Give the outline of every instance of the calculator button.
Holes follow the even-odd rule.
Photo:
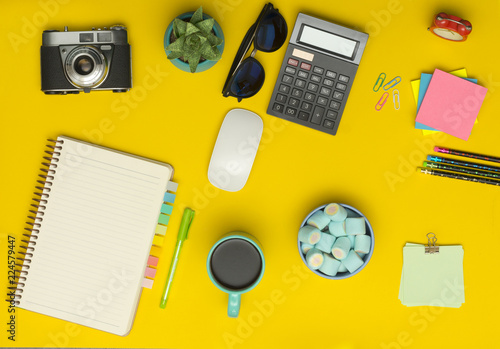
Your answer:
[[[290,107],[286,107],[285,109],[285,113],[286,115],[294,117],[296,115],[297,111],[296,109]]]
[[[294,107],[298,107],[299,103],[299,100],[298,100],[294,98],[290,98],[288,104],[289,105]]]
[[[279,91],[283,93],[288,94],[290,90],[290,86],[289,86],[282,84],[279,87]]]
[[[319,67],[315,66],[313,69],[313,72],[319,74],[323,74],[324,72],[324,68]]]
[[[329,120],[325,119],[323,125],[326,128],[333,129],[335,123],[334,122],[334,121]]]
[[[306,81],[300,79],[296,79],[295,84],[295,86],[302,88],[305,87],[306,83]]]
[[[322,118],[325,111],[325,109],[321,107],[317,106],[316,106],[313,113],[311,121],[312,123],[320,125],[321,123]]]
[[[305,120],[303,121],[308,121],[309,118],[309,114],[305,112],[301,111],[299,111],[298,115],[298,119]]]
[[[331,110],[328,110],[327,113],[326,117],[332,119],[336,119],[338,114],[338,113]]]
[[[302,98],[303,91],[295,88],[292,91],[292,96],[300,98],[301,96]]]
[[[299,77],[307,79],[309,74],[309,73],[302,70],[299,70],[298,75]]]
[[[314,101],[316,96],[315,95],[308,92],[307,92],[304,97],[305,100],[310,101]]]
[[[332,90],[326,87],[321,87],[321,88],[319,93],[325,96],[329,96],[331,94]]]
[[[328,101],[326,98],[319,96],[317,100],[317,103],[321,105],[326,105]]]
[[[312,109],[312,104],[307,102],[303,102],[301,106],[301,110],[302,109],[306,111],[311,111]]]
[[[321,77],[317,75],[312,75],[310,80],[314,82],[320,83],[321,81]]]
[[[311,68],[311,64],[310,64],[303,62],[302,62],[300,66],[301,69],[308,70],[308,72]]]
[[[330,108],[337,110],[341,109],[340,108],[340,103],[335,101],[331,101],[330,104]]]
[[[344,95],[344,94],[340,92],[334,91],[333,96],[333,98],[340,100],[342,100],[342,99]]]
[[[340,74],[339,77],[339,81],[347,83],[349,82],[349,77],[348,77],[344,75]]]
[[[278,93],[276,96],[276,101],[281,103],[285,103],[287,98],[285,95],[281,94]]]
[[[299,61],[292,58],[289,58],[287,63],[290,65],[297,67],[299,62]]]
[[[283,75],[282,80],[282,82],[289,84],[291,84],[293,81],[293,77],[288,75]]]
[[[327,86],[332,87],[334,83],[333,80],[327,79],[326,78],[323,80],[323,84]]]
[[[275,102],[272,109],[277,112],[282,113],[284,108],[284,105],[276,103]]]
[[[340,90],[345,91],[347,87],[347,85],[341,83],[337,83],[335,87],[335,88]]]
[[[285,72],[289,74],[293,74],[292,75],[296,73],[296,69],[289,66],[288,65],[285,69]]]
[[[327,70],[326,75],[328,78],[335,79],[337,75],[337,73],[332,71]]]
[[[317,92],[319,87],[317,84],[309,83],[307,87],[308,90],[315,92]]]

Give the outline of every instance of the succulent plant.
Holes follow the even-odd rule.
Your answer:
[[[173,29],[173,33],[176,39],[164,49],[167,51],[171,51],[166,58],[171,59],[181,58],[184,62],[189,62],[190,71],[194,73],[201,59],[216,61],[221,58],[221,54],[217,46],[221,44],[223,40],[215,35],[211,32],[215,22],[213,18],[203,20],[202,6],[196,10],[188,23],[178,18],[174,18]]]

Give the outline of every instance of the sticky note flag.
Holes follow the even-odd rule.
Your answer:
[[[162,246],[164,241],[164,237],[163,236],[155,235],[153,239],[153,245],[160,246]]]
[[[477,116],[488,89],[468,81],[437,69],[436,69],[433,75],[430,83],[417,115],[416,121],[464,140],[468,140]]]
[[[157,266],[159,258],[151,255],[148,258],[148,262],[146,263],[150,266]]]
[[[154,280],[146,278],[143,278],[142,287],[145,288],[152,289],[154,281]]]
[[[165,236],[166,234],[167,228],[168,227],[160,224],[157,224],[156,228],[155,229],[155,234],[158,235]]]
[[[156,274],[156,269],[148,267],[147,267],[145,271],[145,275],[144,276],[149,278],[154,279]]]

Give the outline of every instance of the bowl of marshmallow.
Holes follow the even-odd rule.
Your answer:
[[[316,274],[328,279],[342,279],[350,277],[360,272],[369,261],[373,253],[374,245],[374,235],[373,230],[369,222],[361,212],[353,207],[343,204],[331,203],[314,209],[304,220],[298,234],[298,247],[301,258],[310,270]]]

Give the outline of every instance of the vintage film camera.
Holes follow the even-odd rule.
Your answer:
[[[89,31],[69,31],[66,26],[63,32],[55,30],[47,30],[43,32],[41,51],[41,77],[42,91],[46,94],[77,94],[81,91],[88,93],[92,90],[111,90],[115,92],[127,92],[132,86],[131,65],[131,53],[127,38],[126,28],[122,26],[111,26],[109,30],[93,29]]]

